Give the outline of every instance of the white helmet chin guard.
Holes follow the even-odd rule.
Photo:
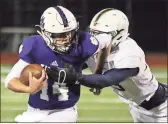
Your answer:
[[[41,17],[40,21],[40,25],[35,25],[40,29],[37,29],[37,32],[42,36],[46,43],[48,47],[52,49],[54,51],[60,53],[67,53],[70,48],[71,47],[73,43],[77,43],[78,41],[78,30],[79,28],[78,23],[75,18],[73,14],[67,9],[61,6],[57,6],[55,7],[50,7],[44,11]],[[54,39],[53,36],[56,38],[56,36],[60,36],[62,34],[67,32],[71,32],[71,36],[70,43],[68,44],[58,45]]]
[[[99,33],[104,33],[111,34],[112,36],[112,45],[115,46],[119,44],[119,43],[127,38],[129,34],[128,35],[129,22],[127,17],[124,13],[119,10],[111,8],[106,8],[97,13],[93,18],[90,24],[90,32],[92,35],[101,34]]]

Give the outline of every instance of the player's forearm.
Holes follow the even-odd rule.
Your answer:
[[[102,88],[118,84],[121,80],[117,78],[112,78],[106,75],[97,74],[93,74],[91,75],[83,75],[83,76],[82,80],[79,81],[81,85],[82,85],[92,88]]]
[[[30,93],[30,88],[29,87],[25,85],[21,82],[20,81],[18,78],[12,78],[9,82],[7,87],[9,87],[7,88],[15,92],[22,93]]]
[[[137,68],[134,68],[130,69],[112,69],[103,74],[104,75],[99,74],[83,75],[81,79],[79,80],[80,84],[81,84],[88,87],[95,88],[102,88],[110,86],[119,84],[122,81],[131,76],[132,76],[136,75],[139,71],[139,69]]]

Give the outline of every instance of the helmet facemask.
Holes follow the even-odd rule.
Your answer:
[[[53,51],[61,53],[67,53],[72,46],[73,44],[77,43],[78,40],[77,39],[78,35],[77,37],[77,32],[76,30],[72,30],[72,31],[61,33],[54,33],[44,32],[44,34],[47,38],[48,36],[49,41],[48,45]]]
[[[37,31],[43,38],[46,42],[48,47],[52,49],[54,52],[63,53],[63,54],[68,52],[72,46],[73,44],[77,44],[78,42],[78,29],[73,30],[68,32],[60,33],[51,33],[46,31],[39,26],[40,25],[36,25],[36,27],[38,26],[40,29],[41,30],[37,29]]]
[[[114,31],[108,32],[104,32],[96,30],[94,30],[90,28],[89,31],[89,33],[93,36],[95,36],[101,34],[106,34],[111,35],[111,42],[108,48],[107,48],[109,52],[108,51],[108,55],[110,52],[114,52],[118,51],[118,46],[121,41],[127,38],[129,34],[127,33],[125,33],[124,29]],[[124,34],[126,35],[123,35]]]
[[[90,28],[89,31],[89,33],[93,36],[95,36],[101,34],[105,34],[103,33],[110,35],[111,35],[111,41],[113,46],[115,46],[119,43],[115,41],[113,40],[119,40],[123,37],[120,35],[121,33],[124,29],[118,31],[118,30],[113,31],[109,32],[105,32],[96,30],[94,30]]]
[[[107,33],[105,34],[110,34],[112,37],[113,40],[115,36],[116,38],[117,34],[117,31],[107,32],[100,31],[96,30],[90,28],[89,31],[89,32],[92,36],[96,36],[97,35]]]

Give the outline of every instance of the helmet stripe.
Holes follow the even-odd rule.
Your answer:
[[[55,8],[58,12],[60,15],[63,22],[64,26],[65,27],[69,26],[68,23],[67,19],[64,13],[61,9],[60,7],[56,6]]]
[[[95,21],[94,25],[98,24],[96,23],[103,14],[111,10],[113,10],[113,8],[108,8],[104,10],[100,13],[99,14],[95,20]]]

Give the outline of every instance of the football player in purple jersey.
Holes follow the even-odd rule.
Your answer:
[[[33,35],[23,40],[21,47],[20,45],[19,55],[20,59],[18,61],[7,76],[5,80],[5,86],[9,89],[15,92],[26,93],[30,94],[28,102],[28,106],[27,110],[22,114],[18,115],[15,119],[16,122],[76,122],[78,114],[77,113],[76,103],[78,102],[80,95],[80,85],[74,83],[71,85],[67,85],[62,79],[54,80],[51,75],[43,71],[41,78],[39,79],[34,78],[30,72],[29,77],[29,86],[24,85],[19,79],[20,74],[23,69],[26,65],[33,64],[40,64],[44,65],[48,67],[53,66],[51,67],[69,68],[71,65],[75,70],[76,72],[81,73],[84,64],[88,58],[101,49],[107,47],[110,43],[111,37],[105,34],[101,34],[96,36],[92,36],[88,33],[79,31],[79,26],[73,14],[67,9],[61,6],[57,6],[55,7],[50,7],[44,11],[41,17],[40,25],[36,25],[37,29],[38,35]],[[49,76],[45,80],[45,75]],[[65,74],[64,72],[60,72],[60,74]]]

